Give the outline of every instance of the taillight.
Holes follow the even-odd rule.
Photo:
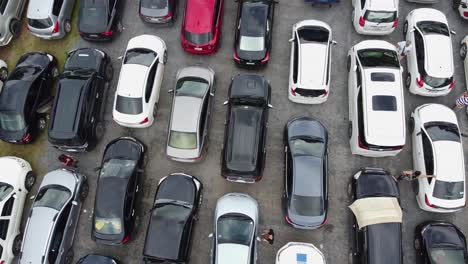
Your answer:
[[[236,50],[234,50],[233,55],[234,59],[236,62],[240,62],[240,59],[237,54]]]
[[[162,18],[164,19],[168,19],[172,17],[172,13],[170,10],[167,15]]]
[[[149,122],[149,120],[147,116],[146,118],[139,123],[140,124],[144,124]]]
[[[463,12],[463,16],[465,17],[468,17],[468,12]]]
[[[122,244],[123,244],[127,243],[130,239],[130,235],[128,235],[122,240]]]
[[[455,85],[455,81],[452,81],[449,86],[449,89],[453,89]]]
[[[361,16],[359,19],[359,25],[362,27],[366,26],[365,25],[365,21],[363,17]]]
[[[402,146],[395,146],[397,147],[393,147],[390,149],[395,150],[400,150],[404,147]]]
[[[5,264],[5,261],[3,259],[1,262],[0,260],[0,264]]]
[[[113,32],[114,31],[111,30],[101,33],[101,35],[105,36],[109,36],[108,37],[113,35]]]
[[[261,63],[266,63],[269,59],[270,55],[269,51],[264,58],[264,59],[261,60]]]
[[[397,17],[393,23],[392,28],[398,27],[397,26],[399,21]]]
[[[325,91],[322,96],[322,97],[326,97],[328,95],[328,91]]]
[[[432,208],[438,208],[436,206],[430,203],[427,195],[425,195],[425,201],[426,205]]]
[[[294,96],[296,96],[296,92],[294,88],[291,88],[291,94]]]
[[[30,142],[31,138],[31,135],[28,133],[22,140],[22,142],[26,143]]]
[[[59,22],[57,21],[54,26],[53,33],[58,33],[59,31]]]
[[[424,82],[421,74],[419,77],[420,78],[416,78],[416,82],[418,86],[418,87],[422,88],[424,86]]]
[[[358,136],[358,144],[359,148],[360,148],[368,150],[369,148],[369,147],[363,144],[361,136]]]

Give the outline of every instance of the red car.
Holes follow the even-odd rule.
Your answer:
[[[202,54],[210,54],[216,52],[218,48],[221,35],[222,19],[224,3],[224,0],[187,0],[184,17],[182,24],[181,35],[181,44],[183,49],[189,53]]]

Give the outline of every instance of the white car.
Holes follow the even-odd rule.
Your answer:
[[[2,213],[0,224],[0,253],[0,263],[13,263],[13,258],[21,252],[22,238],[20,233],[21,225],[21,220],[24,206],[28,193],[31,189],[36,181],[36,177],[31,168],[30,164],[24,160],[16,157],[6,156],[8,157],[0,157],[0,169],[3,173],[0,174],[0,210]]]
[[[288,98],[293,102],[305,104],[317,104],[325,102],[328,97],[330,85],[331,61],[331,44],[337,44],[332,39],[332,31],[329,25],[321,21],[315,20],[305,20],[297,23],[293,26],[291,42],[290,68],[288,94]]]
[[[298,264],[307,263],[322,264],[326,264],[325,256],[323,254],[319,249],[312,244],[299,242],[289,242],[284,246],[280,249],[278,251],[276,256],[276,260],[275,264],[291,264],[295,263]]]
[[[458,211],[465,207],[466,202],[465,193],[465,173],[463,148],[458,124],[456,114],[449,108],[443,105],[437,104],[425,104],[415,109],[411,116],[411,121],[410,130],[412,130],[413,160],[414,171],[419,171],[424,175],[435,176],[433,177],[420,177],[415,183],[416,199],[420,208],[426,211],[444,213]]]
[[[258,204],[255,199],[248,195],[240,193],[229,193],[218,199],[215,211],[215,219],[214,217],[215,228],[214,233],[209,235],[212,239],[211,260],[211,264],[253,264],[257,263],[257,237],[259,218],[259,213]]]
[[[1,93],[4,83],[8,76],[8,71],[6,62],[0,59],[0,91]]]
[[[407,74],[405,82],[411,93],[424,96],[443,96],[448,94],[454,87],[454,79],[453,81],[454,69],[451,35],[455,33],[450,31],[448,25],[447,20],[444,14],[437,10],[429,8],[418,8],[409,13],[404,24],[403,30],[406,41],[410,41],[413,46],[407,57]]]
[[[347,67],[349,72],[348,81],[349,111],[349,140],[352,154],[375,157],[395,156],[401,151],[405,143],[405,121],[404,100],[402,78],[402,72],[395,46],[385,41],[375,40],[367,40],[359,43],[350,49],[347,58]]]
[[[398,24],[398,18],[399,0],[352,0],[353,9],[352,20],[355,29],[357,33],[367,35],[387,35],[393,32]]]
[[[140,35],[129,40],[125,54],[121,59],[123,60],[117,88],[115,95],[113,113],[113,118],[119,125],[127,127],[140,128],[148,127],[152,125],[156,114],[160,91],[165,65],[167,61],[166,43],[160,37],[149,35]]]
[[[460,55],[463,61],[464,67],[465,83],[468,87],[468,66],[467,52],[468,48],[467,49],[468,43],[468,36],[465,36],[461,41],[460,51]],[[466,108],[466,111],[468,115],[468,108]],[[467,90],[468,88],[467,86]]]
[[[468,0],[452,0],[453,6],[454,9],[458,10],[458,11],[460,15],[463,19],[468,20]]]

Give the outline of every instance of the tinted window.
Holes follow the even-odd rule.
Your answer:
[[[458,250],[454,249],[434,248],[429,250],[429,256],[432,264],[461,264],[465,263],[465,254],[463,250],[458,249]]]
[[[374,11],[373,11],[366,11],[364,17],[365,20],[370,22],[377,23],[391,23],[395,21],[397,17],[397,13],[395,12]]]
[[[199,98],[203,98],[205,95],[209,87],[209,83],[204,80],[195,78],[184,78],[177,83],[176,90],[176,96],[186,96]]]
[[[0,0],[0,13],[3,14],[9,1],[10,0]]]
[[[448,182],[437,180],[436,179],[434,187],[433,196],[440,199],[450,200],[454,200],[461,199],[464,197],[464,183],[463,181],[459,182]]]
[[[423,79],[426,84],[430,86],[435,88],[439,88],[447,86],[452,82],[453,78],[440,78],[432,77],[426,74],[424,68],[422,68],[423,75]]]
[[[324,148],[324,144],[323,142],[311,139],[294,139],[290,141],[290,148],[291,152],[294,157],[301,156],[310,156],[321,157],[323,156]]]
[[[451,36],[448,28],[446,24],[434,21],[421,21],[416,24],[416,25],[421,31],[424,35],[429,34],[439,34],[447,36]]]
[[[428,134],[432,141],[451,141],[460,142],[460,133],[457,126],[456,125],[451,123],[437,122],[431,122],[424,124],[424,126]]]
[[[35,75],[39,73],[42,69],[39,67],[34,67],[26,66],[28,67],[23,67],[17,68],[11,73],[8,79],[8,81],[18,80],[22,80],[27,81],[32,80]]]
[[[23,130],[26,126],[25,121],[22,115],[18,113],[14,112],[0,112],[0,128],[1,130],[12,131],[19,131]]]
[[[239,49],[247,51],[260,51],[264,50],[265,46],[265,38],[263,37],[257,37],[241,36],[240,38]]]
[[[53,15],[58,16],[59,16],[64,0],[55,0],[53,5],[53,9],[52,11]]]
[[[375,73],[371,73],[371,81],[378,82],[394,82],[395,80],[395,76],[393,73],[377,72],[373,72]]]
[[[240,20],[241,25],[240,32],[241,36],[257,37],[261,37],[265,36],[266,30],[266,26],[268,15],[268,6],[262,2],[252,3],[247,2],[243,4],[241,22]]]
[[[214,17],[213,24],[216,25],[217,23],[220,11],[220,6],[221,0],[216,0],[216,3],[214,11]]]
[[[116,106],[116,110],[121,113],[134,115],[142,113],[143,110],[142,99],[141,97],[136,98],[126,97],[118,95],[117,94]]]
[[[313,27],[309,26],[311,27],[304,27],[299,29],[298,32],[299,37],[301,43],[310,42],[328,42],[329,36],[329,32],[327,29],[320,27]]]
[[[33,207],[45,207],[52,208],[59,211],[63,207],[70,197],[71,195],[70,191],[60,186],[54,186],[43,189],[38,193],[34,202]]]
[[[307,89],[297,88],[296,87],[295,92],[301,96],[306,97],[316,97],[324,95],[328,92],[327,91],[323,89]]]
[[[360,1],[361,5],[361,9],[364,9],[366,1],[367,0],[362,0]]]
[[[400,68],[398,56],[396,52],[392,50],[378,49],[367,49],[358,51],[358,56],[362,66],[365,67],[385,67]]]
[[[431,143],[426,133],[422,132],[421,134],[423,146],[424,161],[425,163],[426,175],[433,175],[434,171],[433,156],[433,152]],[[432,178],[427,178],[430,179]]]
[[[323,201],[321,197],[306,196],[296,195],[292,195],[292,197],[290,201],[290,209],[295,213],[304,216],[319,216],[323,214],[324,212],[324,206]]]
[[[158,68],[158,62],[156,62],[152,67],[149,73],[148,72],[148,77],[146,85],[145,97],[145,101],[148,102],[149,102],[153,89],[154,85],[154,81],[156,76],[157,66]]]
[[[296,83],[297,83],[298,75],[298,56],[299,50],[297,37],[295,37],[293,45],[294,50],[293,57],[293,82]]]
[[[415,46],[417,61],[418,70],[421,72],[422,71],[424,71],[424,64],[425,52],[425,48],[423,39],[421,35],[418,31],[414,31],[415,45]]]
[[[53,23],[54,22],[50,19],[52,18],[46,18],[44,19],[28,19],[28,23],[32,28],[43,29],[49,28],[52,27]]]
[[[374,111],[397,111],[396,97],[392,96],[373,96],[372,99],[372,107]]]
[[[212,38],[212,34],[211,32],[203,33],[192,33],[188,31],[185,31],[184,34],[185,39],[189,42],[196,45],[201,45],[209,42]]]
[[[239,244],[249,246],[252,238],[254,229],[254,225],[253,220],[246,216],[242,215],[223,215],[218,219],[217,226],[217,239],[219,244],[227,243],[232,244]]]
[[[173,129],[170,133],[169,142],[169,146],[174,148],[181,149],[196,149],[197,147],[197,134],[195,133],[186,132],[174,131]]]
[[[13,190],[13,188],[12,186],[5,183],[0,183],[0,202],[4,200]]]
[[[125,64],[134,64],[143,65],[148,67],[152,65],[153,62],[157,56],[157,54],[153,51],[145,49],[132,49],[127,51],[125,56],[124,63]]]

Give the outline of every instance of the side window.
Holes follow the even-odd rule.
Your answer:
[[[56,223],[53,236],[51,240],[50,246],[48,254],[48,262],[51,263],[55,263],[57,257],[59,253],[60,247],[66,227],[71,207],[71,203],[65,207],[65,208]]]
[[[203,135],[205,132],[206,117],[207,111],[208,106],[209,98],[206,98],[206,100],[204,102],[200,117],[199,132],[200,142],[203,137]],[[211,96],[208,93],[207,97]]]
[[[214,19],[213,23],[215,23],[212,25],[216,26],[216,23],[217,25],[219,15],[220,9],[221,0],[217,0],[216,3],[214,11]]]
[[[361,9],[364,9],[366,1],[367,0],[360,0],[361,2]]]
[[[293,62],[293,82],[296,83],[297,83],[298,75],[298,51],[299,47],[298,42],[297,35],[295,35],[294,42],[294,52],[293,57],[294,55]]]
[[[135,181],[136,177],[133,177],[136,175],[133,175],[130,179],[129,181],[127,190],[125,195],[126,195],[127,198],[125,202],[125,206],[124,211],[125,209],[125,215],[127,218],[131,217],[132,209],[132,205],[134,197],[134,193],[133,193],[135,186]]]
[[[358,93],[357,99],[357,103],[358,121],[357,119],[358,125],[359,135],[363,135],[364,130],[363,113],[363,103],[362,88],[361,88]]]
[[[415,30],[414,32],[415,42],[415,47],[417,60],[418,70],[421,71],[424,69],[425,50],[424,43],[423,39],[419,31]]]
[[[53,5],[52,14],[55,16],[59,16],[64,0],[55,0]]]
[[[0,13],[3,14],[5,10],[7,5],[10,0],[0,0]]]
[[[293,178],[292,165],[292,158],[291,153],[288,148],[288,152],[286,153],[287,157],[287,163],[288,169],[287,167],[286,183],[288,195],[288,197],[290,197],[292,193],[293,181],[292,176]]]
[[[153,89],[155,77],[157,69],[159,62],[159,60],[155,62],[150,71],[149,74],[146,86],[145,95],[145,101],[148,103],[150,99]]]
[[[361,87],[362,85],[362,75],[359,63],[356,59],[356,76],[357,88]]]
[[[434,171],[434,170],[433,149],[430,141],[428,137],[425,132],[421,132],[422,141],[423,147],[424,160],[426,172],[426,175],[433,175]],[[430,179],[432,178],[427,178]]]

